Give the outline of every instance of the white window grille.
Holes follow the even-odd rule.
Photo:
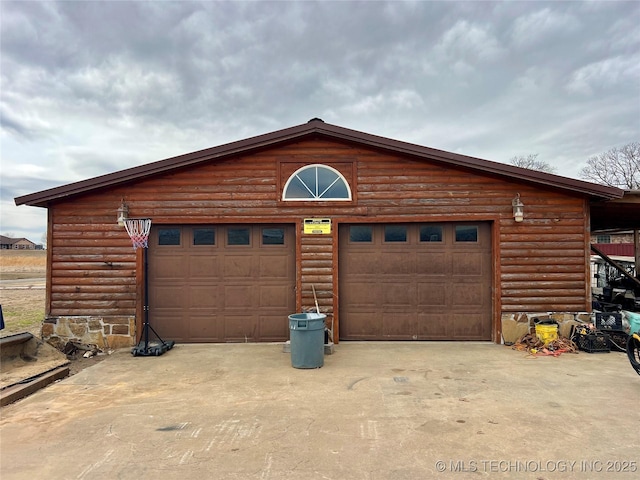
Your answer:
[[[346,180],[339,171],[329,166],[318,164],[314,164],[300,168],[290,176],[285,185],[283,191],[283,200],[288,201],[350,201],[352,197],[350,188]]]

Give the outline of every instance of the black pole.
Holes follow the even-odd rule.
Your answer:
[[[148,350],[149,332],[149,314],[148,281],[148,267],[147,250],[147,246],[143,250],[144,276],[144,320],[145,324],[144,329],[144,346],[146,352]]]
[[[149,318],[150,312],[149,300],[148,257],[148,244],[143,247],[143,273],[144,277],[143,286],[144,290],[143,297],[143,305],[144,315],[143,330],[144,344],[142,338],[137,346],[133,348],[131,353],[135,356],[148,356],[152,355],[156,356],[161,355],[174,347],[175,341],[164,341],[151,326]],[[159,341],[150,346],[149,341],[150,329]]]

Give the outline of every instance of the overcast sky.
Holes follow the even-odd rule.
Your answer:
[[[15,205],[13,197],[304,123],[315,116],[338,126],[504,163],[514,156],[536,153],[561,175],[577,178],[588,157],[640,139],[640,1],[574,2],[186,2],[30,2],[0,1],[1,60],[1,206],[0,231],[40,242],[46,229],[46,209]]]

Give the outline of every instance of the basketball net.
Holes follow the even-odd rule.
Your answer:
[[[147,248],[148,244],[148,238],[151,226],[151,219],[125,219],[125,228],[132,241],[134,250],[138,248]]]

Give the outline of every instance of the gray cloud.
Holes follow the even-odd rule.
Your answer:
[[[328,122],[389,137],[494,160],[507,161],[512,156],[533,153],[557,167],[560,174],[574,177],[589,156],[640,138],[640,8],[636,2],[168,2],[0,2],[0,73],[3,87],[0,95],[3,159],[2,185],[6,185],[6,163],[41,169],[40,177],[65,183],[298,124],[318,115]],[[23,181],[15,192],[22,195],[48,187]]]

